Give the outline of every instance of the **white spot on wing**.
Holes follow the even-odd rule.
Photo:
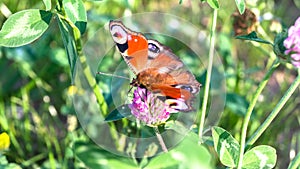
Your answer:
[[[184,101],[185,100],[173,99],[168,99],[164,102],[169,105],[176,103],[176,105],[169,106],[171,107],[171,108],[179,110],[187,110],[188,108],[188,107]]]
[[[127,34],[126,32],[121,26],[117,25],[113,25],[111,28],[111,32],[110,30],[113,39],[116,43],[121,44],[122,44],[126,43],[127,39]],[[115,36],[116,33],[119,36]]]

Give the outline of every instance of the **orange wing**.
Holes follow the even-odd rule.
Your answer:
[[[152,86],[151,84],[151,89],[154,93],[157,91],[164,96],[165,96],[165,103],[169,105],[171,108],[176,109],[181,111],[185,111],[185,112],[194,110],[193,105],[192,107],[192,102],[194,98],[194,97],[189,90],[177,88],[167,85],[157,84],[153,84]]]
[[[123,57],[126,62],[135,74],[136,74],[142,70],[145,69],[148,59],[148,43],[146,38],[140,33],[135,32],[125,27],[122,23],[123,22],[115,21],[110,21],[109,27],[112,37],[116,44],[119,51]]]
[[[148,61],[145,69],[138,73],[137,77],[139,82],[144,86],[153,91],[161,95],[165,95],[167,99],[165,102],[175,109],[183,111],[189,111],[193,110],[192,103],[194,99],[196,94],[199,92],[201,84],[196,80],[193,74],[189,71],[181,60],[167,47],[154,40],[148,40]]]

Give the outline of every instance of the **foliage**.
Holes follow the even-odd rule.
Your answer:
[[[284,54],[283,40],[287,37],[286,25],[292,25],[300,14],[298,1],[289,1],[259,0],[254,2],[239,0],[225,2],[216,0],[144,1],[117,1],[48,0],[16,1],[2,0],[0,4],[0,69],[2,73],[0,77],[0,134],[0,164],[0,168],[147,168],[216,168],[233,167],[249,169],[254,168],[297,168],[300,163],[299,146],[299,89],[300,77],[295,68],[291,66],[289,56]],[[104,36],[97,37],[99,31],[110,20],[143,12],[152,12],[156,11],[168,13],[184,19],[203,30],[193,38],[195,44],[204,39],[210,39],[210,49],[206,48],[207,42],[203,43],[205,55],[213,62],[214,50],[218,53],[224,65],[214,65],[210,68],[203,67],[200,62],[192,57],[193,53],[187,49],[194,48],[193,44],[184,44],[172,37],[157,36],[158,40],[167,44],[189,67],[203,86],[200,93],[201,103],[206,102],[203,117],[208,119],[205,124],[200,118],[200,112],[191,131],[180,118],[185,115],[172,116],[171,120],[160,126],[154,131],[133,120],[124,105],[115,105],[113,92],[118,93],[118,98],[129,93],[119,92],[119,88],[112,88],[107,84],[114,83],[121,87],[126,82],[95,74],[95,70],[85,52],[85,46],[95,36],[99,44],[106,44]],[[208,79],[222,74],[226,77],[226,100],[225,105],[217,116],[208,113],[218,106],[212,104],[218,88],[222,87],[217,79]],[[97,44],[93,48],[107,51],[98,70],[105,72],[112,72],[122,60],[114,51]],[[133,138],[159,138],[156,142],[133,142],[124,138],[126,134]],[[170,151],[159,154],[161,145],[160,132]],[[233,37],[233,19],[244,33]],[[249,14],[248,9],[260,19],[251,22],[245,19]],[[95,144],[98,140],[112,144],[108,149]],[[88,131],[99,134],[100,138],[87,135]],[[100,110],[96,117],[91,114],[93,109]],[[86,86],[87,90],[75,85],[77,83]],[[87,100],[81,102],[77,100],[79,96]],[[75,112],[79,106],[84,112]],[[204,91],[208,91],[209,97],[205,97]],[[78,79],[78,70],[82,70],[80,77]],[[252,30],[245,28],[250,23]],[[142,152],[146,156],[135,156]],[[191,29],[185,30],[192,35]],[[91,125],[79,125],[86,122]],[[93,100],[98,104],[92,106]],[[150,28],[156,25],[146,25]],[[98,127],[107,124],[105,128]],[[216,121],[210,123],[211,118]],[[204,132],[203,125],[208,132]],[[224,67],[224,72],[219,70]]]

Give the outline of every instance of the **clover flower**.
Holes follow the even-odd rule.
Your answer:
[[[284,41],[284,45],[286,49],[285,52],[286,55],[290,55],[292,61],[291,61],[294,66],[298,68],[300,68],[300,17],[296,20],[295,24],[288,29],[288,36]]]
[[[131,108],[131,113],[139,120],[145,123],[146,125],[151,126],[156,126],[163,123],[170,118],[171,113],[177,113],[178,111],[174,109],[169,107],[169,106],[148,90],[144,88],[137,87],[134,92],[133,94],[133,98],[132,102],[129,106],[130,110]]]

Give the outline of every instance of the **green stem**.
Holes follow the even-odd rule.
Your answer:
[[[31,119],[30,109],[30,105],[29,91],[27,89],[23,88],[21,89],[22,97],[22,105],[21,105],[23,109],[25,119],[24,117],[24,121],[23,123],[24,127],[24,130],[22,134],[25,140],[26,144],[25,146],[27,151],[32,151],[32,144],[30,144],[32,141],[31,131],[32,131],[30,119]]]
[[[210,85],[212,69],[213,62],[214,56],[215,35],[218,11],[217,9],[214,9],[212,23],[210,33],[211,31],[210,38],[210,42],[209,57],[207,71],[205,84],[204,89],[204,96],[202,105],[202,109],[200,117],[199,129],[198,132],[199,140],[201,140],[203,134],[205,118],[207,106],[209,94]]]
[[[81,38],[80,40],[81,35],[79,30],[70,19],[67,18],[58,13],[58,17],[64,21],[72,28],[74,39],[76,46],[76,51],[79,58],[80,59],[78,59],[81,64],[83,71],[83,73],[89,85],[92,89],[94,93],[101,112],[103,116],[107,115],[108,113],[108,107],[103,95],[102,95],[100,87],[98,86],[89,66],[87,63],[86,58],[87,57],[83,54],[82,47]],[[118,134],[115,126],[112,122],[110,130],[112,137],[116,142],[117,144],[118,138]],[[62,10],[64,10],[63,8],[62,6]]]
[[[288,167],[288,169],[297,169],[300,165],[300,153],[298,153],[296,157],[291,161]]]
[[[280,64],[278,60],[279,59],[276,59],[273,64],[272,66],[266,74],[262,81],[260,83],[257,89],[256,90],[254,95],[246,112],[243,124],[241,134],[240,147],[239,154],[239,158],[237,168],[240,169],[242,168],[242,162],[244,153],[245,143],[246,140],[248,123],[249,123],[252,112],[255,106],[259,96],[266,85],[269,79],[275,70],[279,65]]]
[[[168,152],[168,150],[161,135],[157,126],[152,127],[154,128],[156,135],[160,145],[161,145],[162,150],[166,153]]]
[[[59,14],[57,14],[61,20],[62,19],[69,24],[68,25],[72,28],[75,44],[76,44],[76,48],[80,63],[81,63],[83,70],[83,72],[91,88],[92,88],[95,95],[98,103],[100,107],[102,113],[105,115],[107,114],[107,105],[105,101],[104,96],[100,93],[101,90],[97,84],[95,79],[91,72],[90,68],[86,61],[86,58],[82,51],[82,46],[80,36],[81,38],[81,35],[79,29],[67,18]]]
[[[91,72],[91,70],[88,64],[87,65],[86,57],[83,53],[82,50],[82,46],[80,37],[81,35],[79,30],[71,21],[70,23],[73,29],[74,39],[75,39],[76,49],[78,54],[79,60],[82,66],[83,70],[83,72],[91,88],[92,88],[95,95],[101,111],[104,117],[105,116],[108,114],[108,107],[103,95],[102,95],[100,87],[98,86],[94,77]],[[112,122],[110,130],[112,137],[117,141],[119,136],[118,135],[115,125]]]
[[[300,83],[300,75],[299,73],[297,77],[295,80],[291,85],[289,89],[286,91],[284,95],[278,103],[270,114],[260,127],[258,128],[248,141],[247,144],[247,146],[250,146],[254,144],[255,142],[262,134],[268,127],[272,121],[273,121],[280,111],[285,104],[289,99],[294,92],[296,90]]]
[[[35,156],[30,158],[30,159],[23,162],[22,163],[23,166],[25,167],[29,167],[33,165],[33,164],[39,162],[37,161],[41,161],[46,158],[44,157],[47,157],[47,153],[43,153],[39,154]]]

